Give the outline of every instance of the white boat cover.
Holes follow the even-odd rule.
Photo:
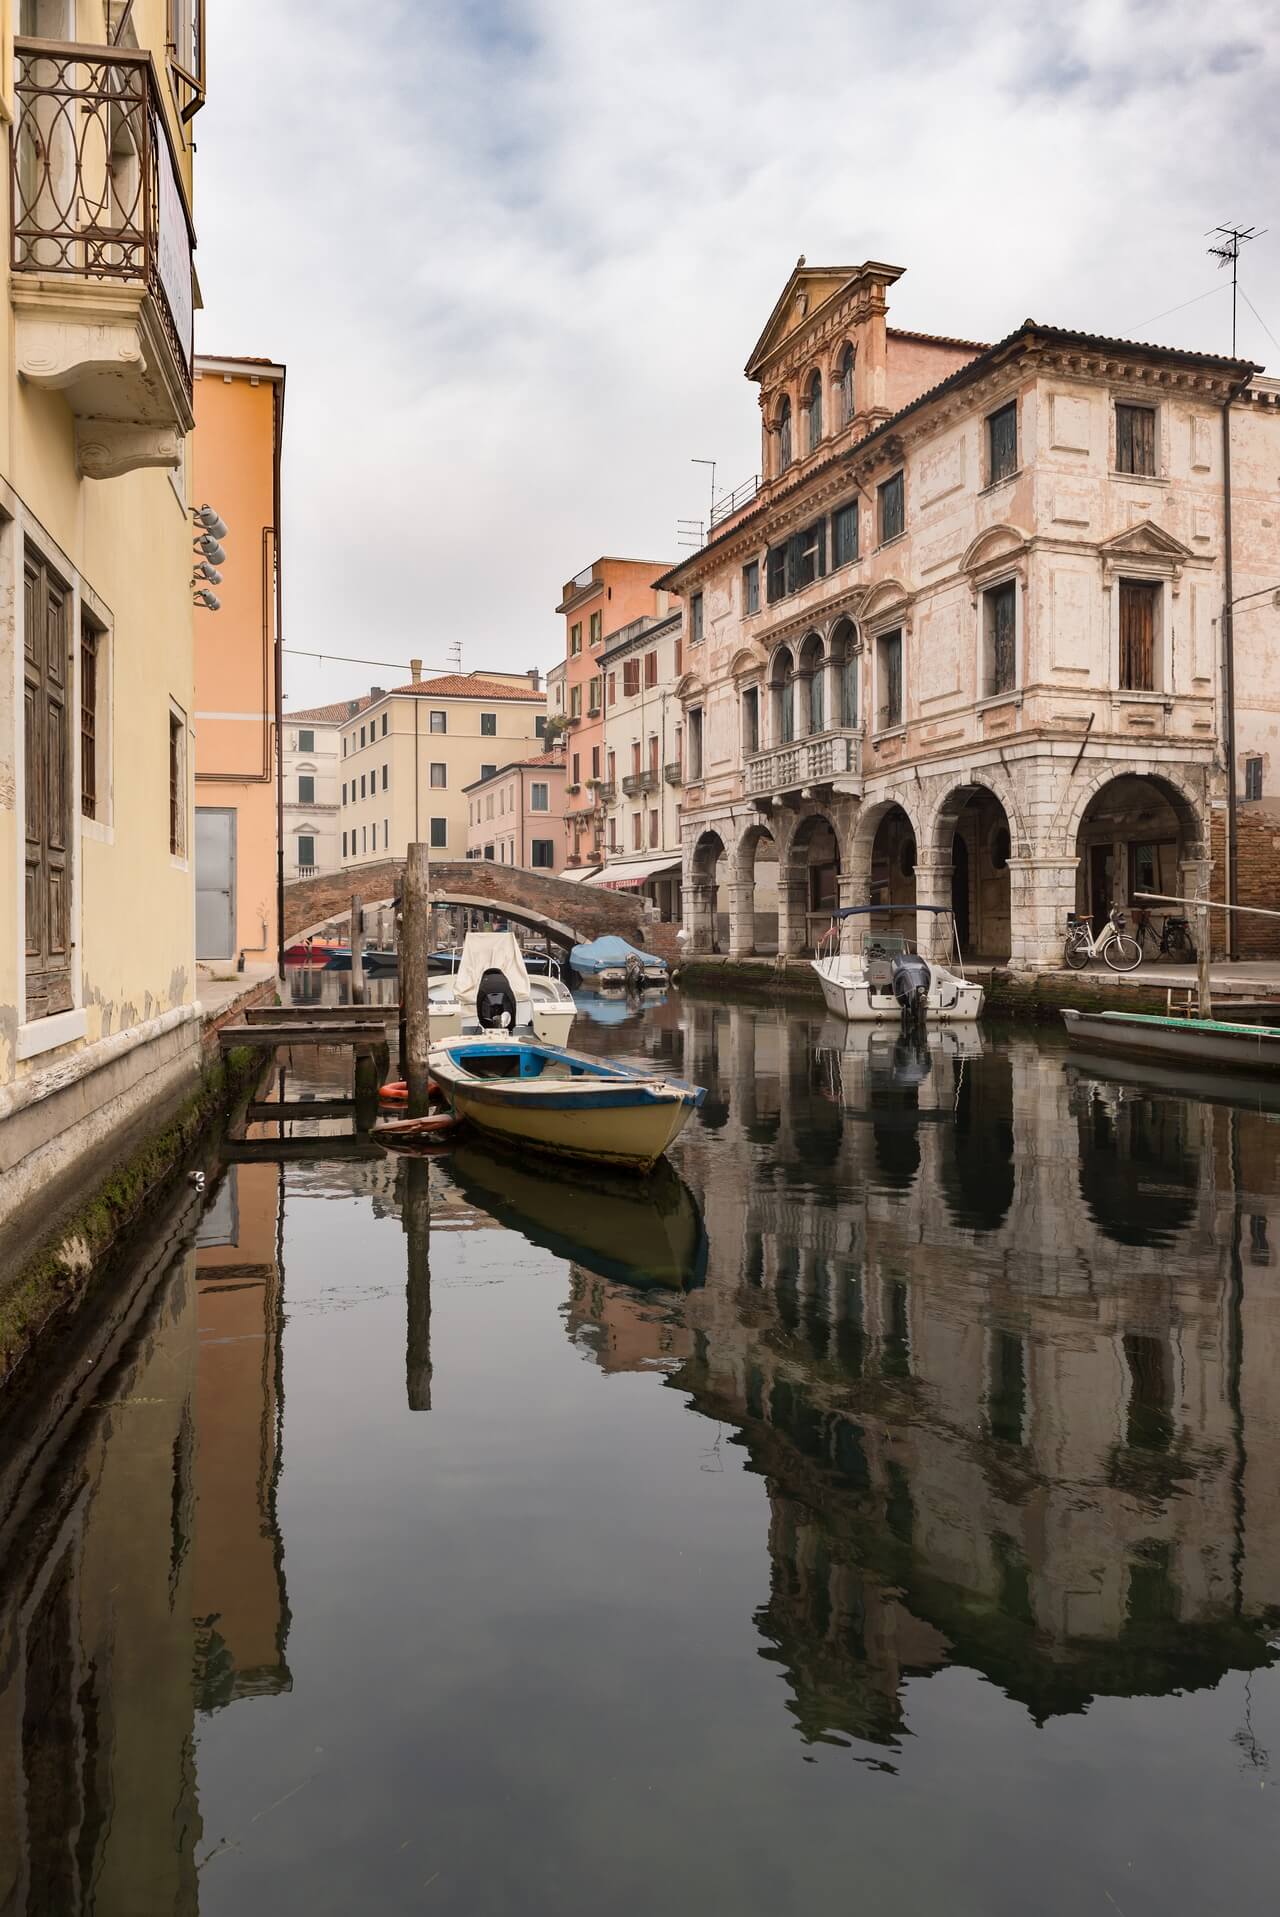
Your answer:
[[[504,973],[516,1001],[531,999],[529,979],[516,938],[511,932],[493,933],[471,932],[465,938],[458,969],[451,981],[458,1000],[473,1005],[480,980],[486,970],[496,969]]]

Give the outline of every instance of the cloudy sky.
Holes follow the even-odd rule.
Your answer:
[[[795,10],[762,0],[219,0],[209,7],[209,102],[197,123],[201,350],[268,354],[287,362],[285,513],[287,644],[401,665],[414,655],[444,666],[459,641],[465,668],[548,666],[562,640],[554,609],[562,583],[600,553],[674,558],[677,520],[706,513],[707,471],[692,460],[713,457],[727,489],[758,466],[758,412],[740,369],[799,253],[812,264],[879,258],[904,265],[890,320],[904,326],[994,340],[1025,318],[1227,352],[1231,295],[1206,250],[1205,230],[1226,219],[1273,229],[1243,256],[1240,351],[1279,369],[1280,269],[1278,16],[1272,0],[1097,0],[973,5],[814,0]],[[390,669],[293,659],[286,683],[291,706],[395,681]]]

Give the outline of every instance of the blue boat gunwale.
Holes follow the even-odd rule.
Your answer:
[[[517,1038],[444,1042],[440,1048],[457,1071],[467,1075],[462,1085],[449,1087],[451,1094],[460,1089],[487,1102],[536,1091],[538,1107],[552,1109],[608,1109],[635,1102],[660,1103],[691,1100],[697,1108],[705,1098],[705,1090],[689,1082],[616,1061],[601,1060],[517,1036]],[[540,1071],[493,1077],[470,1074],[467,1060],[482,1058],[568,1062],[571,1078],[543,1078]],[[599,1087],[584,1081],[607,1080]]]

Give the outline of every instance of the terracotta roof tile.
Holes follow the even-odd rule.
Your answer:
[[[427,680],[417,681],[389,689],[388,696],[425,695],[436,697],[469,697],[544,702],[545,694],[541,691],[535,691],[531,684],[521,686],[490,681],[480,676],[461,674],[450,674]]]
[[[372,702],[370,695],[364,695],[356,699],[335,701],[329,704],[296,711],[286,710],[282,716],[288,722],[309,721],[321,724],[342,724],[368,707]]]

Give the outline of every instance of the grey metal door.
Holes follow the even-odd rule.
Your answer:
[[[236,834],[236,814],[233,808],[195,808],[196,917],[196,951],[199,959],[226,959],[235,956]]]

